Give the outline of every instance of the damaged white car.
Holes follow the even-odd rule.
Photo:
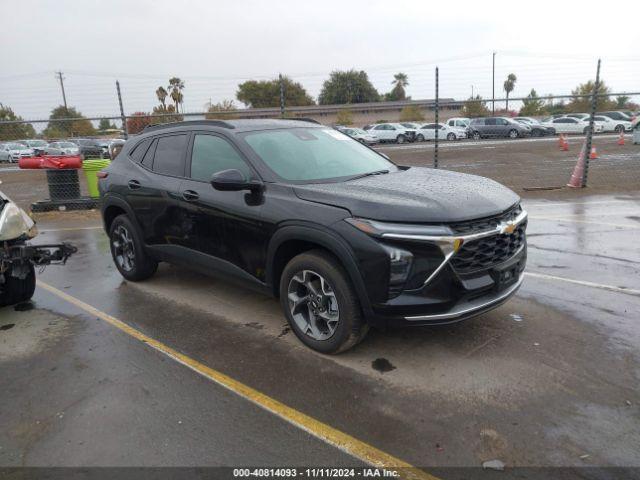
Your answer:
[[[36,283],[35,276],[35,267],[44,267],[50,264],[65,264],[68,258],[77,251],[76,247],[66,243],[56,244],[34,245],[29,242],[37,235],[37,229],[34,221],[19,207],[0,191],[0,307],[28,301],[33,295]]]

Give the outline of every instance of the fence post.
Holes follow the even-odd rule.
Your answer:
[[[280,114],[281,118],[285,118],[285,94],[284,83],[282,75],[283,74],[279,74],[280,92]]]
[[[591,100],[591,111],[589,121],[589,127],[585,142],[584,157],[584,168],[581,187],[582,186],[583,188],[587,186],[589,163],[593,137],[594,127],[594,118],[597,107],[598,93],[600,81],[600,75],[601,59],[598,59],[596,77],[594,87],[594,89]]]
[[[126,121],[126,117],[124,113],[123,105],[119,81],[116,80],[117,95],[118,97],[120,111],[124,136],[125,140],[126,139],[128,138],[128,134]]]
[[[438,157],[439,135],[439,69],[440,68],[436,67],[435,72],[435,133],[434,156],[434,168],[438,168]]]

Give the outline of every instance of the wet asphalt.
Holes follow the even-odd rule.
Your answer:
[[[65,267],[50,267],[39,276],[43,281],[129,324],[149,336],[288,405],[410,463],[423,467],[476,466],[495,458],[510,466],[640,466],[640,394],[638,390],[640,345],[640,194],[590,196],[567,193],[549,199],[529,198],[523,203],[530,214],[528,275],[517,297],[494,311],[453,326],[371,332],[362,344],[346,354],[330,358],[309,351],[288,331],[276,300],[177,267],[163,265],[153,279],[137,284],[123,281],[112,264],[106,238],[94,213],[43,215],[40,242],[73,241],[80,249]],[[231,393],[44,290],[38,289],[32,303],[0,309],[0,465],[356,465],[360,462]]]

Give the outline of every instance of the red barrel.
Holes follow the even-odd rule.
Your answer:
[[[26,157],[20,158],[18,164],[20,169],[78,169],[82,168],[82,160],[80,156],[43,156],[41,157]]]

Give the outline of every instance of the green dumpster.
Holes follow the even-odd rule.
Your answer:
[[[82,165],[87,181],[88,192],[90,197],[95,198],[99,197],[97,172],[105,168],[110,164],[110,160],[97,159],[93,160],[84,160]]]

